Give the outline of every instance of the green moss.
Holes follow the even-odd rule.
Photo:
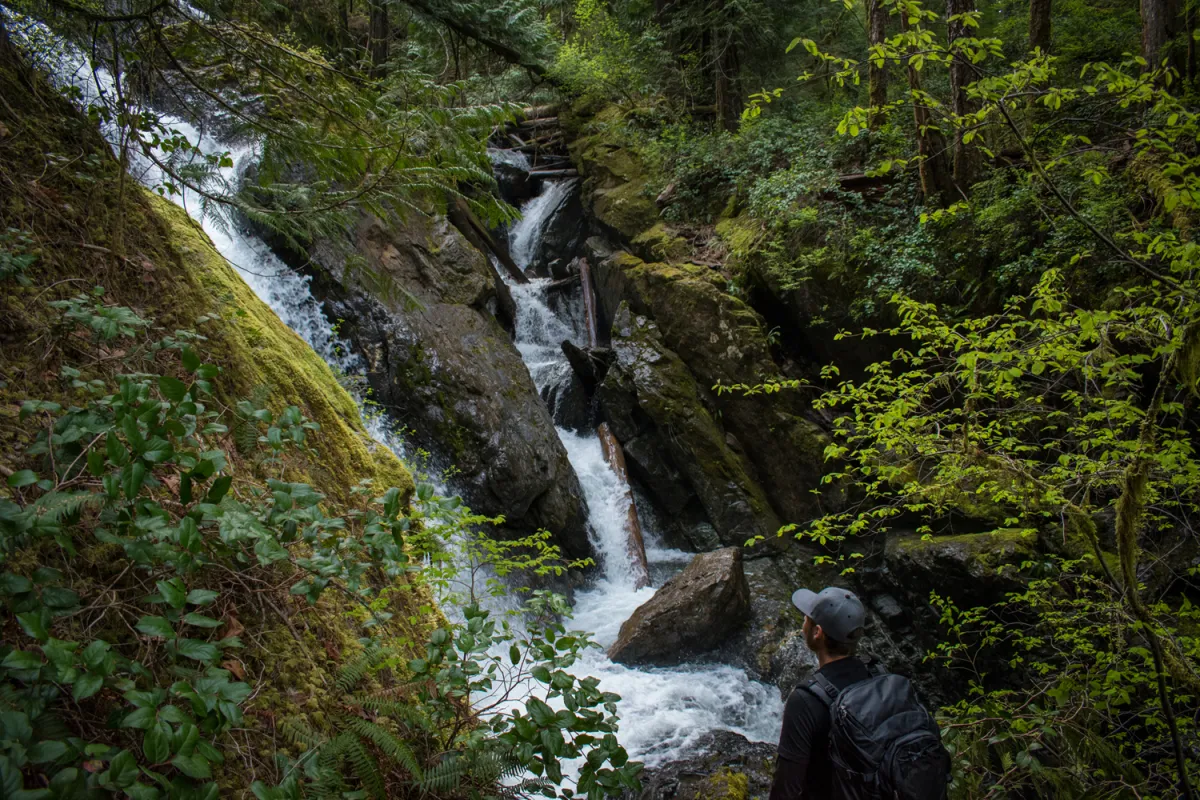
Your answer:
[[[178,312],[185,318],[217,313],[222,319],[212,340],[211,360],[224,365],[225,379],[218,384],[228,400],[249,396],[257,385],[269,386],[271,402],[280,407],[295,405],[322,427],[314,438],[320,467],[313,480],[323,492],[348,502],[348,490],[364,478],[372,478],[380,487],[397,486],[407,493],[413,489],[412,477],[395,455],[369,438],[355,402],[323,360],[270,310],[251,290],[180,207],[146,193],[152,206],[167,227],[169,245],[177,260],[178,274],[188,291],[175,294]]]
[[[693,789],[693,796],[698,800],[747,800],[749,793],[749,778],[743,773],[737,772],[729,768],[725,768],[696,785]]]
[[[691,246],[683,237],[676,235],[666,224],[659,222],[649,229],[641,233],[633,239],[633,244],[649,258],[665,260],[669,262],[684,260],[691,253]]]
[[[751,253],[763,234],[763,223],[747,215],[741,215],[730,217],[723,217],[717,221],[715,228],[717,234],[726,245],[735,258],[743,257]]]

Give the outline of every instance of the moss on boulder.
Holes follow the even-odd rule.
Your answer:
[[[600,391],[601,402],[607,409],[619,405],[608,398],[609,393],[633,389],[638,410],[651,422],[656,443],[686,478],[723,543],[737,546],[756,536],[772,536],[780,523],[744,456],[730,447],[725,433],[705,405],[696,381],[681,359],[664,344],[657,325],[646,317],[633,314],[627,304],[620,306],[611,332],[615,361]],[[644,441],[648,432],[638,431],[630,413],[630,420],[618,419],[614,421],[618,434]]]
[[[885,561],[897,587],[916,597],[926,598],[931,590],[963,603],[984,604],[1001,598],[1006,592],[1019,590],[1025,581],[1023,564],[1038,558],[1038,533],[1035,529],[1017,528],[1001,528],[989,532],[961,534],[950,536],[923,536],[916,534],[902,534],[891,537],[887,543]]]
[[[625,139],[618,109],[608,107],[586,122],[574,126],[578,133],[569,144],[570,155],[584,180],[583,191],[584,201],[598,220],[630,241],[657,222],[659,214],[651,191],[648,173],[634,146]]]
[[[621,304],[627,302],[632,312],[652,318],[665,347],[678,355],[698,384],[706,389],[718,385],[755,384],[777,377],[780,370],[773,360],[761,318],[744,301],[728,292],[724,276],[709,268],[693,264],[669,264],[644,261],[626,252],[618,252],[598,265],[595,276],[602,319],[612,320]],[[809,417],[808,400],[797,392],[751,396],[738,391],[717,396],[713,402],[734,447],[742,450],[777,514],[788,522],[808,519],[823,469],[826,435]]]

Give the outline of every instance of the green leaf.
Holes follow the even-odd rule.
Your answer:
[[[163,730],[162,726],[155,725],[148,730],[143,740],[143,751],[147,759],[153,764],[163,763],[171,754],[169,733]]]
[[[48,740],[38,742],[31,747],[28,752],[28,757],[31,762],[37,764],[42,764],[56,761],[68,752],[68,746],[65,742],[59,741]]]
[[[13,650],[0,663],[5,668],[15,670],[30,670],[40,668],[43,664],[42,659],[36,654],[31,652],[18,650]]]
[[[185,345],[181,351],[181,360],[184,367],[189,373],[193,373],[201,366],[201,359],[190,346]]]
[[[170,639],[175,638],[175,631],[169,620],[160,616],[143,616],[136,625],[138,631],[149,636]]]
[[[158,380],[159,389],[166,398],[171,401],[177,403],[181,402],[187,394],[188,390],[188,386],[183,382],[175,378],[167,376],[161,376]]]
[[[95,673],[85,673],[74,682],[72,694],[73,698],[77,701],[83,700],[96,694],[103,686],[103,676]]]
[[[28,578],[11,573],[5,573],[0,576],[0,591],[12,595],[27,592],[33,590],[33,584]]]
[[[37,610],[16,615],[18,620],[25,633],[39,642],[44,642],[50,638],[46,625],[48,613],[44,616],[42,610]]]
[[[7,478],[7,485],[11,488],[23,488],[37,483],[39,479],[36,474],[31,470],[26,469],[15,472]]]
[[[206,779],[211,777],[211,772],[208,761],[202,756],[197,754],[187,755],[178,755],[171,760],[171,764],[189,777],[196,779]]]
[[[156,585],[165,602],[173,608],[180,609],[184,606],[187,600],[187,596],[186,589],[180,579],[176,578],[169,581],[158,581]]]
[[[152,707],[138,707],[126,715],[122,722],[122,727],[146,730],[150,728],[154,724],[156,717],[156,709]]]
[[[180,639],[177,645],[179,654],[187,658],[206,663],[214,662],[220,657],[220,649],[215,645],[191,639]]]
[[[186,597],[187,603],[194,605],[207,605],[213,602],[219,596],[219,592],[207,589],[196,589],[189,592]]]
[[[127,787],[134,783],[139,774],[139,770],[136,760],[131,751],[121,750],[111,761],[107,774],[109,784],[121,788]]]
[[[206,497],[205,502],[213,504],[219,504],[229,490],[232,482],[232,476],[227,475],[219,477],[215,480],[210,488]]]
[[[79,598],[78,594],[69,589],[61,587],[47,587],[42,590],[41,594],[43,603],[50,608],[57,610],[62,610],[76,608],[79,604]]]
[[[194,612],[184,615],[182,621],[188,624],[206,628],[216,628],[222,625],[222,621]]]

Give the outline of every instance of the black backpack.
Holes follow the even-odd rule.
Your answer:
[[[822,701],[830,709],[831,723],[828,752],[833,766],[835,796],[850,800],[945,800],[950,770],[950,758],[942,743],[936,722],[919,700],[909,679],[875,668],[873,676],[839,691],[828,678],[817,673],[801,686]]]

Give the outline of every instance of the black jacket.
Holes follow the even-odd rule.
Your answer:
[[[828,707],[802,685],[794,690],[786,703],[778,750],[778,757],[770,800],[834,800],[832,783],[833,771],[827,753],[831,720]],[[849,657],[830,662],[818,671],[840,691],[855,683],[870,678],[870,671],[859,658]]]

